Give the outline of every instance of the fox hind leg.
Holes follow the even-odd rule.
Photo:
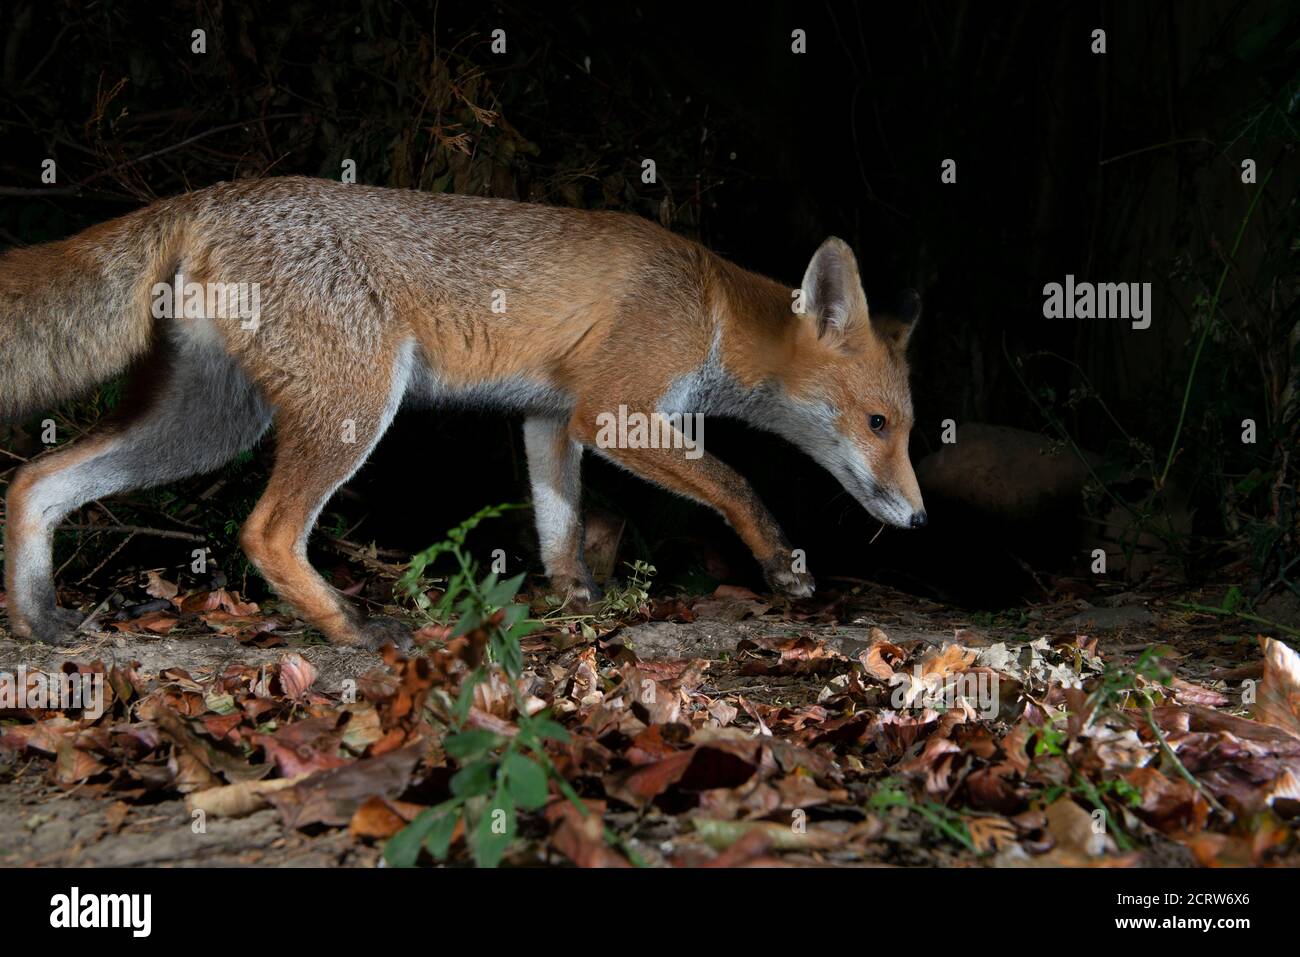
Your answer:
[[[319,513],[335,491],[359,469],[390,424],[409,382],[412,356],[410,347],[405,347],[388,363],[372,357],[349,365],[350,370],[337,377],[320,376],[309,387],[277,401],[275,465],[265,491],[240,533],[245,553],[280,596],[336,644],[378,647],[390,640],[402,648],[410,647],[410,630],[383,620],[367,622],[308,564],[306,544]],[[388,381],[375,384],[374,368],[389,367]]]
[[[582,445],[570,437],[568,420],[561,418],[532,417],[525,420],[523,430],[540,550],[546,573],[554,588],[580,601],[594,601],[602,596],[585,563],[583,552],[583,530],[581,508],[581,469]]]
[[[215,469],[255,444],[270,424],[270,411],[237,365],[226,354],[181,346],[169,360],[163,384],[139,409],[80,442],[31,461],[17,472],[8,490],[5,535],[5,575],[11,628],[19,636],[49,643],[66,642],[84,616],[57,606],[52,566],[53,530],[66,515],[88,502],[117,493],[164,484]]]

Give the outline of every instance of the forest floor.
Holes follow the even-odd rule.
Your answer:
[[[994,615],[965,613],[877,585],[843,582],[841,590],[789,609],[741,589],[645,605],[615,621],[557,620],[522,639],[523,669],[515,698],[494,670],[475,689],[463,724],[509,752],[521,713],[543,708],[566,730],[545,745],[554,774],[541,794],[518,800],[501,854],[504,865],[718,864],[1015,866],[1284,865],[1299,863],[1300,673],[1292,648],[1241,629],[1237,621],[1188,611],[1174,595],[1114,590]],[[425,627],[411,656],[333,647],[221,589],[171,598],[171,608],[80,635],[74,647],[58,648],[16,641],[0,616],[0,692],[45,671],[100,676],[103,714],[0,698],[0,865],[146,866],[377,866],[388,838],[457,790],[450,776],[470,762],[448,737],[452,700],[481,655],[446,629]],[[465,864],[480,853],[473,821],[484,809],[471,795],[464,819],[445,835],[447,860]],[[417,840],[410,858],[429,863]]]

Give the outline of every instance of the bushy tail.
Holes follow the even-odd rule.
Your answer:
[[[166,281],[178,262],[184,231],[183,220],[171,203],[164,202],[94,227],[63,241],[13,250],[0,257],[0,425],[82,393],[112,378],[149,350],[155,335],[149,294],[155,282]]]

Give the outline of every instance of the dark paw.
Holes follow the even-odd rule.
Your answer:
[[[604,592],[589,575],[582,578],[552,578],[551,585],[553,592],[563,598],[568,609],[580,614],[598,605],[604,596]]]
[[[815,591],[815,580],[806,572],[793,570],[785,559],[766,563],[764,567],[765,578],[769,586],[776,595],[792,600],[811,597]]]
[[[555,592],[564,598],[564,609],[576,615],[586,615],[597,610],[604,596],[604,590],[591,579],[581,579],[579,580],[570,580],[566,583],[554,583]]]
[[[392,644],[403,653],[409,652],[413,646],[413,631],[405,622],[385,617],[375,617],[368,620],[361,629],[362,639],[359,645],[379,652],[386,644]]]
[[[33,617],[31,631],[32,640],[49,645],[67,645],[73,643],[76,631],[86,616],[73,609],[55,607]]]

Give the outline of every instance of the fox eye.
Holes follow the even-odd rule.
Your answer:
[[[879,433],[886,425],[886,418],[882,415],[874,414],[869,417],[869,425],[872,430]]]

